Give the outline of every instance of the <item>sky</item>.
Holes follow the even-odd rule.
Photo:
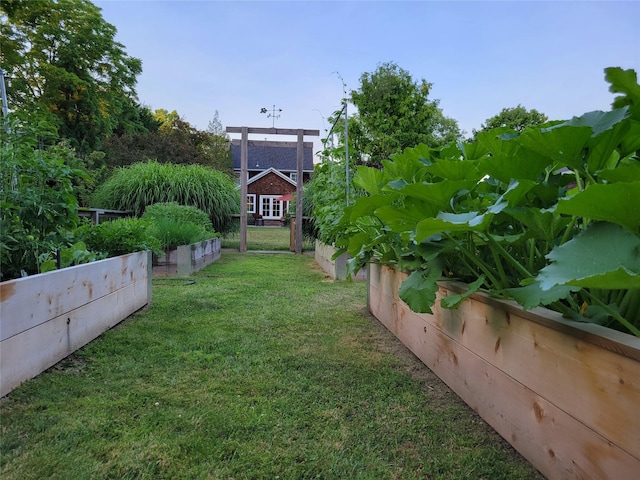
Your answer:
[[[224,127],[235,126],[319,129],[320,138],[305,137],[305,141],[313,141],[318,151],[329,127],[328,116],[340,109],[344,91],[358,90],[362,73],[374,72],[381,63],[393,62],[410,73],[415,83],[423,79],[433,85],[428,99],[437,100],[445,116],[455,119],[468,136],[484,122],[504,109],[521,105],[528,109],[535,109],[558,121],[594,110],[608,110],[614,97],[604,79],[604,67],[615,66],[640,71],[640,1],[269,1],[159,0],[94,0],[106,21],[117,28],[116,40],[123,44],[128,55],[142,60],[143,70],[137,85],[138,100],[152,109],[176,110],[180,116],[198,129],[205,130],[217,111]],[[277,118],[259,112],[264,108],[271,110],[275,105]],[[252,134],[249,139],[260,140],[268,137]],[[279,136],[268,139],[292,140],[296,138]]]

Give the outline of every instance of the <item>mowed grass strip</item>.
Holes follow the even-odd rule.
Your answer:
[[[43,374],[19,387],[1,401],[0,477],[4,479],[308,479],[528,479],[541,477],[485,424],[436,380],[410,354],[397,355],[404,348],[365,311],[366,284],[327,281],[308,256],[239,254],[228,253],[192,278],[154,278],[153,304]]]
[[[252,251],[290,251],[290,226],[282,227],[247,226],[247,250]],[[226,248],[239,250],[240,246],[240,237],[239,232],[229,234],[222,238],[222,248]],[[303,237],[303,250],[306,251],[314,250],[315,246],[314,242]]]

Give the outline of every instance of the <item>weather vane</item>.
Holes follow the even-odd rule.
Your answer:
[[[275,120],[276,118],[280,118],[280,114],[276,115],[276,112],[280,112],[283,110],[281,109],[276,109],[274,104],[273,107],[271,111],[272,112],[267,115],[268,118],[272,118],[272,128],[275,128]],[[261,107],[260,113],[268,113],[266,112],[270,111],[263,107],[262,109]]]

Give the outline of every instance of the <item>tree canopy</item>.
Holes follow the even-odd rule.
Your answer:
[[[44,112],[58,131],[59,136],[70,140],[72,146],[85,153],[95,149],[101,141],[115,131],[130,132],[145,129],[140,108],[136,101],[136,79],[142,69],[142,61],[126,54],[124,46],[115,40],[116,28],[103,19],[100,9],[87,0],[0,0],[2,48],[0,52],[0,60],[8,78],[8,103],[13,110]]]
[[[518,132],[522,131],[527,127],[540,125],[548,121],[548,117],[534,109],[528,110],[520,104],[512,108],[505,108],[498,114],[486,120],[482,125],[480,131],[487,131],[495,128],[504,127],[510,128]],[[474,131],[474,136],[478,131]]]
[[[432,85],[423,79],[415,83],[409,72],[390,62],[381,64],[374,72],[361,74],[359,89],[351,92],[351,100],[358,110],[349,123],[349,132],[354,148],[372,165],[379,165],[381,161],[389,158],[392,154],[400,152],[405,148],[423,143],[430,147],[438,147],[460,138],[460,130],[455,120],[445,117],[438,105],[440,101],[428,99]]]
[[[110,168],[125,166],[153,159],[161,163],[188,164],[198,164],[208,166],[229,173],[233,172],[231,153],[227,136],[222,127],[216,110],[214,118],[209,124],[207,131],[198,130],[181,117],[175,110],[170,112],[164,109],[158,109],[152,114],[158,131],[126,133],[122,135],[112,135],[102,144],[106,163]]]

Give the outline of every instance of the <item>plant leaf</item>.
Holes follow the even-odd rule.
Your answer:
[[[449,208],[450,199],[459,191],[471,188],[475,185],[476,181],[462,180],[446,180],[436,183],[427,183],[425,182],[410,184],[401,189],[401,193],[410,197],[418,199],[432,205],[435,212]]]
[[[452,295],[441,299],[441,306],[444,308],[451,309],[458,308],[461,303],[466,299],[479,290],[485,280],[484,274],[477,279],[477,280],[472,283],[468,285],[468,289],[464,292],[460,294]]]
[[[476,212],[471,212],[466,214],[458,214],[440,213],[437,218],[427,218],[419,222],[416,226],[416,230],[415,241],[419,243],[432,236],[439,233],[446,232],[474,230],[483,230],[490,221],[491,214],[480,215]]]
[[[381,170],[371,167],[359,166],[354,177],[354,184],[373,195],[381,193],[381,187],[384,182],[384,174]]]
[[[569,198],[561,199],[558,203],[556,212],[560,213],[616,223],[636,233],[640,228],[640,181],[631,183],[597,184],[591,185],[583,191]]]
[[[573,286],[602,289],[619,289],[640,288],[640,237],[616,225],[603,222],[592,224],[583,232],[573,239],[553,249],[546,257],[553,262],[539,271],[536,278],[542,290],[548,290],[557,285]]]
[[[611,93],[623,93],[625,96],[619,96],[614,99],[613,108],[619,108],[626,105],[633,104],[640,104],[640,85],[638,85],[637,74],[633,69],[625,70],[619,67],[610,67],[605,69],[605,79],[611,84],[609,90]]]
[[[521,305],[525,310],[529,310],[538,306],[551,304],[561,299],[567,298],[571,293],[579,290],[579,287],[557,286],[547,290],[542,290],[540,282],[535,281],[523,287],[509,288],[505,290],[509,296]]]
[[[640,161],[635,161],[632,163],[626,164],[622,164],[613,169],[609,169],[599,172],[598,177],[609,182],[623,182],[627,183],[640,182]]]
[[[431,309],[435,301],[438,288],[437,281],[442,280],[442,274],[439,261],[431,262],[428,270],[418,270],[411,273],[408,278],[404,280],[399,290],[399,296],[414,312],[423,313],[433,313]]]
[[[528,149],[546,158],[553,160],[556,164],[556,168],[560,168],[566,166],[579,170],[584,170],[583,159],[583,151],[593,132],[592,128],[588,126],[575,126],[565,123],[548,128],[536,129],[526,129],[517,140]]]

